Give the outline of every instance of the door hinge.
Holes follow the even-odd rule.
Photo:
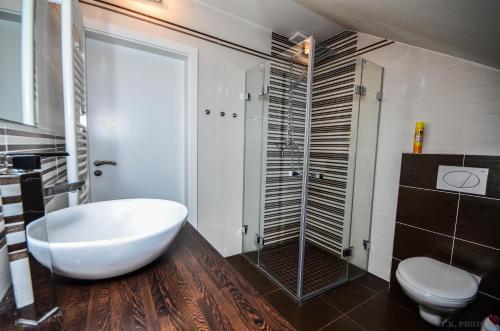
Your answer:
[[[362,85],[355,85],[354,88],[354,94],[363,96],[366,95],[366,87]]]
[[[369,240],[363,240],[363,246],[365,250],[369,250],[371,246],[371,241]]]
[[[247,234],[248,230],[248,225],[243,225],[241,229],[242,234],[245,235]]]
[[[352,246],[349,247],[344,249],[342,253],[342,256],[345,257],[349,257],[354,255],[354,247]]]
[[[270,93],[270,87],[269,85],[267,86],[263,86],[261,89],[261,94],[260,92],[259,96],[264,96]]]
[[[378,91],[376,94],[376,99],[380,101],[384,100],[383,99],[383,93],[382,91]]]
[[[264,238],[258,234],[255,234],[255,241],[256,245],[260,246],[264,246]]]
[[[251,101],[251,94],[248,92],[246,92],[244,98],[245,101]]]

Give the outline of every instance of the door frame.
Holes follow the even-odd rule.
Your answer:
[[[174,58],[183,60],[185,64],[185,88],[186,92],[185,107],[185,200],[189,213],[188,220],[191,225],[196,228],[198,224],[197,211],[197,136],[198,78],[198,49],[135,30],[106,22],[101,22],[94,20],[85,20],[85,37],[94,39],[98,38],[109,39],[113,39],[127,43],[131,43],[148,48],[154,48],[171,55]]]

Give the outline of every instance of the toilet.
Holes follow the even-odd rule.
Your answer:
[[[435,260],[427,257],[411,257],[399,263],[396,273],[396,277],[404,292],[413,300],[419,304],[419,308],[420,316],[426,321],[435,326],[442,326],[455,314],[474,300],[478,289],[480,278],[466,271]]]

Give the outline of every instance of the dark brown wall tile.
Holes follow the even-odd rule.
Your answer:
[[[482,246],[466,242],[459,240],[455,240],[454,250],[453,254],[452,265],[460,268],[482,277],[482,280],[480,284],[480,291],[492,295],[496,297],[500,297],[500,250],[496,250]]]
[[[458,194],[449,193],[417,189],[404,187],[400,187],[399,192],[397,213],[396,220],[400,222],[418,227],[452,236],[454,232],[456,217],[456,213],[458,201]]]
[[[397,222],[396,226],[394,243],[393,256],[401,260],[411,257],[418,256],[426,256],[446,263],[450,262],[452,247],[452,238],[434,233],[399,224]]]
[[[436,189],[436,182],[439,165],[458,166],[462,166],[463,160],[463,155],[431,154],[408,154],[404,153],[402,157],[400,184],[402,185],[418,187],[432,189]]]
[[[500,198],[500,156],[469,156],[471,155],[465,157],[465,161],[464,166],[470,167],[489,168],[488,180],[486,194],[487,197]]]
[[[464,331],[479,330],[482,320],[491,313],[500,314],[500,300],[492,298],[480,293],[478,293],[475,301],[469,305],[443,327],[444,330],[455,331]]]
[[[496,248],[500,248],[500,200],[491,199],[468,196],[461,196],[458,217],[456,233],[456,237]]]

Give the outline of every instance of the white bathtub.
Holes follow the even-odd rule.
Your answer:
[[[185,222],[187,215],[187,209],[182,204],[166,200],[152,199],[125,199],[92,203],[64,209],[53,212],[29,224],[27,228],[27,238],[30,251],[39,262],[52,269],[57,274],[71,278],[84,279],[104,279],[124,274],[133,271],[146,265],[154,260],[162,254],[172,242]],[[46,237],[46,225],[49,241]]]

